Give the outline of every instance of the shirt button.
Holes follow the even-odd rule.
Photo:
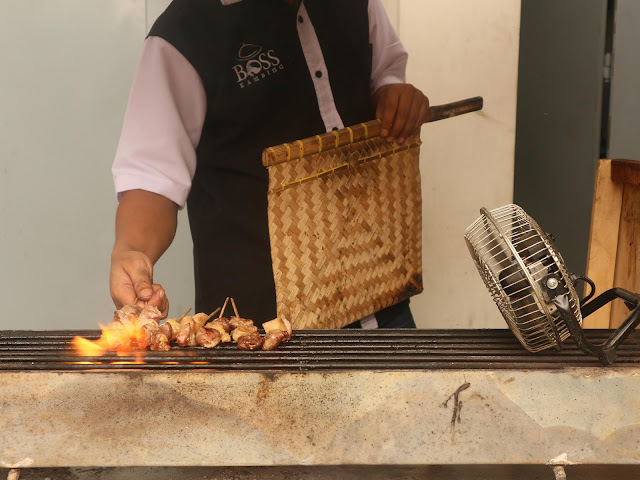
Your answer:
[[[321,78],[323,75],[322,71],[319,70],[315,72],[315,75],[317,78]]]
[[[332,131],[336,131],[340,129],[337,127],[333,127]]]
[[[301,23],[305,22],[304,21],[304,18],[301,16],[298,17],[298,22]]]

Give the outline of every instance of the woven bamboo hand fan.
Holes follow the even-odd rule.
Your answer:
[[[419,158],[420,143],[419,132],[408,138],[403,145],[389,143],[380,137],[380,121],[374,121],[266,149],[263,154],[263,165],[269,169],[269,199],[268,216],[278,315],[288,317],[296,329],[319,328],[339,328],[401,301],[422,291],[422,273],[421,262],[422,230]],[[431,122],[481,109],[482,98],[476,98],[430,108]]]

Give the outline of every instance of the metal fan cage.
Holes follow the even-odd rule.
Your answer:
[[[551,276],[557,280],[556,292],[561,289],[568,291],[569,306],[578,322],[582,323],[579,299],[563,260],[551,241],[534,220],[517,205],[507,205],[488,212],[483,209],[482,214],[465,232],[467,246],[486,285],[509,327],[527,350],[537,352],[551,347],[560,348],[562,343],[570,334],[567,325],[549,296],[545,284]]]

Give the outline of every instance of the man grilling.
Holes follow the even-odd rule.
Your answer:
[[[394,31],[380,0],[305,0],[174,0],[153,26],[145,42],[134,79],[117,154],[112,168],[119,204],[116,216],[116,239],[111,258],[110,289],[116,307],[140,301],[157,306],[166,317],[169,304],[164,289],[153,281],[153,266],[170,245],[177,229],[177,211],[187,205],[193,243],[197,311],[213,311],[230,291],[243,308],[243,315],[255,319],[257,325],[276,316],[275,286],[271,262],[267,216],[267,172],[261,162],[261,152],[266,147],[379,118],[383,137],[401,143],[421,126],[428,114],[429,99],[405,81],[407,54]],[[355,323],[353,327],[415,327],[407,300]]]

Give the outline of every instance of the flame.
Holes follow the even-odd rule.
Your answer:
[[[140,353],[136,353],[136,360],[132,361],[118,361],[110,362],[110,364],[115,365],[130,365],[141,364],[145,364],[146,362],[142,360]]]
[[[142,352],[138,348],[138,342],[142,334],[141,329],[137,327],[137,319],[132,317],[131,321],[123,322],[114,322],[107,326],[99,324],[102,332],[100,338],[94,341],[81,337],[75,337],[72,342],[74,348],[79,356],[90,357],[99,357],[115,351],[118,357],[122,357],[135,355],[135,361],[124,361],[112,362],[115,364],[144,364]]]
[[[93,357],[102,356],[105,352],[104,348],[96,342],[86,339],[82,337],[75,337],[73,340],[73,345],[76,351],[80,356]]]
[[[135,351],[136,360],[133,362],[129,362],[127,363],[138,364],[145,364],[146,362],[142,359],[143,356],[141,351],[137,351],[136,353]]]

